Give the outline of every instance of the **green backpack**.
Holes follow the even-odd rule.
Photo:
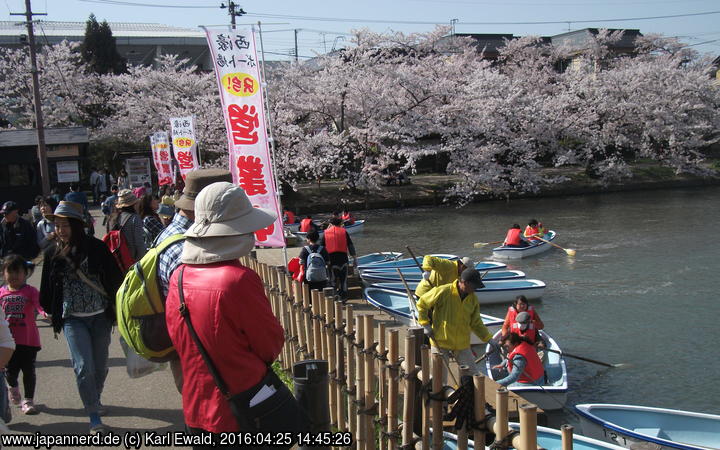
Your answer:
[[[165,239],[156,247],[152,248],[137,262],[130,267],[116,295],[117,324],[120,334],[127,344],[139,355],[151,361],[158,362],[168,361],[176,357],[176,352],[168,334],[165,318],[165,300],[162,296],[158,283],[157,273],[160,254],[170,245],[185,238],[184,234],[176,234]]]

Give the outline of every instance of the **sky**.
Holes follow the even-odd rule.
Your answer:
[[[432,31],[436,25],[450,25],[454,20],[457,33],[501,33],[519,36],[534,35],[554,35],[587,27],[602,28],[639,29],[643,34],[656,33],[676,37],[702,54],[720,55],[720,0],[514,0],[494,1],[472,0],[310,0],[267,0],[263,1],[236,1],[247,14],[237,19],[238,25],[262,22],[264,46],[269,59],[283,59],[294,52],[295,29],[298,37],[298,56],[308,58],[342,46],[352,30],[367,28],[377,32],[399,31],[407,33]],[[33,11],[48,13],[38,19],[50,21],[85,21],[91,12],[100,20],[111,22],[130,22],[157,23],[196,29],[199,25],[214,26],[229,24],[228,9],[220,9],[220,0],[32,0]],[[9,12],[24,12],[24,0],[0,0],[0,10],[5,20],[19,20]]]

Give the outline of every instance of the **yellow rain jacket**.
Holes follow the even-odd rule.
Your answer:
[[[459,261],[452,261],[447,259],[426,255],[423,260],[422,267],[423,271],[431,271],[430,280],[421,280],[416,289],[415,294],[420,297],[435,287],[447,284],[452,283],[458,279],[458,265],[462,263]]]
[[[483,323],[480,313],[479,303],[474,291],[461,300],[456,282],[431,289],[417,301],[418,316],[420,325],[425,326],[431,324],[427,313],[432,308],[432,328],[434,337],[431,341],[431,345],[444,349],[453,350],[462,350],[470,347],[470,332],[472,331],[484,342],[490,340],[492,335]]]

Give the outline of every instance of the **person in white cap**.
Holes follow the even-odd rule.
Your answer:
[[[423,279],[418,285],[414,293],[420,297],[435,287],[455,282],[463,271],[468,268],[474,268],[474,263],[469,257],[465,257],[458,260],[451,260],[434,256],[426,255],[423,260],[422,268],[423,270]]]
[[[186,239],[182,250],[181,265],[172,273],[166,304],[166,322],[169,335],[179,356],[184,381],[182,388],[184,418],[190,434],[205,433],[239,432],[239,426],[226,398],[220,392],[193,339],[191,332],[180,311],[181,304],[191,319],[191,323],[211,360],[227,385],[228,392],[235,394],[248,390],[266,376],[270,365],[278,355],[284,342],[284,330],[273,314],[261,280],[253,270],[242,265],[238,259],[249,254],[255,243],[254,232],[272,224],[276,218],[275,213],[254,207],[242,189],[227,182],[215,182],[202,189],[194,202],[194,222],[185,233]]]

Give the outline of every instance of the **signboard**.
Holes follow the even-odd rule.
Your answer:
[[[282,221],[276,189],[268,140],[260,73],[258,69],[254,33],[249,28],[229,31],[205,30],[214,63],[216,78],[220,93],[228,139],[230,170],[233,175],[234,183],[244,189],[254,206],[262,207],[274,211],[277,215],[277,220],[265,229],[256,231],[256,245],[285,247]]]
[[[128,182],[132,188],[144,186],[145,182],[151,183],[151,167],[149,158],[134,158],[125,160],[125,169],[128,174]]]
[[[151,135],[150,138],[154,164],[158,175],[158,186],[173,184],[174,180],[172,165],[172,160],[170,153],[168,138],[167,132],[156,132]]]
[[[57,179],[58,183],[67,183],[78,182],[80,181],[79,172],[78,161],[58,161],[56,163]]]
[[[177,162],[183,180],[185,180],[187,173],[200,167],[197,154],[197,142],[195,137],[193,116],[174,118],[170,118],[174,155]]]

